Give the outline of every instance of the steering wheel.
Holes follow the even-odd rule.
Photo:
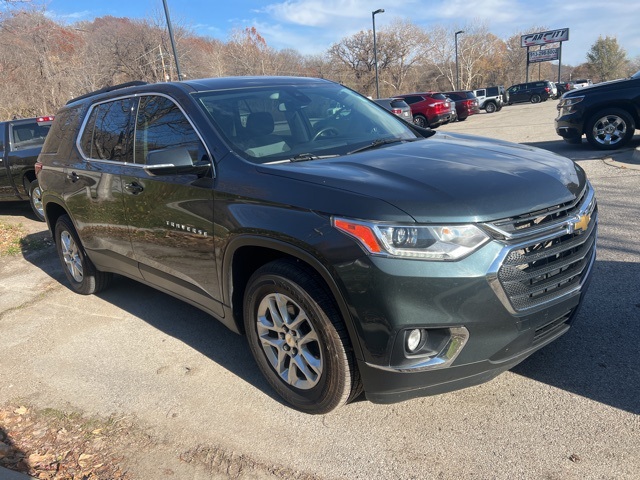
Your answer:
[[[326,126],[328,127],[321,128],[313,137],[311,141],[314,142],[318,140],[322,137],[326,135],[328,137],[333,136],[338,136],[340,133],[336,128],[331,126]],[[331,135],[327,135],[327,134],[331,133]]]

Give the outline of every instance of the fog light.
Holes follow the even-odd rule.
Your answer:
[[[411,353],[415,352],[422,343],[422,330],[418,329],[412,329],[409,333],[406,339],[406,347],[408,352]]]

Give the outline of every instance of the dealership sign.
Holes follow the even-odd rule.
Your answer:
[[[521,36],[521,46],[526,47],[538,45],[543,45],[560,42],[567,41],[569,40],[569,28],[555,30],[524,35]]]
[[[559,60],[559,48],[549,48],[551,49],[546,49],[534,51],[529,51],[529,63],[533,63],[550,61]]]

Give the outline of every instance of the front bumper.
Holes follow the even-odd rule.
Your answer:
[[[568,112],[564,109],[560,109],[555,120],[555,128],[558,135],[564,138],[578,138],[582,136],[584,132],[584,120],[583,113],[579,110],[575,110]]]
[[[470,256],[457,262],[430,262],[367,256],[339,268],[358,335],[361,356],[358,361],[367,398],[374,402],[389,403],[426,395],[437,394],[482,383],[511,368],[567,331],[575,317],[589,283],[596,255],[597,213],[593,192],[589,190],[578,204],[568,206],[565,220],[558,222],[551,233],[502,241],[494,240]],[[462,347],[443,361],[429,362],[429,356],[416,356],[406,353],[405,340],[412,329],[421,329],[441,339],[448,332],[466,332]],[[445,337],[432,351],[440,356],[461,343],[447,342]],[[587,227],[582,223],[587,216]]]

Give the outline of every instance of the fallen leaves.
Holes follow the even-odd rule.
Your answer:
[[[122,458],[122,430],[127,428],[112,419],[87,419],[78,414],[72,414],[50,409],[39,411],[23,405],[0,408],[0,466],[21,472],[42,480],[72,480],[76,479],[97,480],[103,479],[116,480],[125,480],[130,477],[117,466]]]

